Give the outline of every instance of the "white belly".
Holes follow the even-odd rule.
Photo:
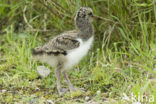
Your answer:
[[[67,57],[66,55],[67,62],[65,64],[64,68],[65,70],[69,69],[76,64],[78,64],[81,59],[85,56],[90,48],[93,41],[93,36],[85,42],[82,41],[82,39],[76,39],[80,42],[80,46],[77,48],[69,51]]]

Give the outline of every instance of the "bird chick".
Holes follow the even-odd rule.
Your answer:
[[[32,52],[33,56],[35,59],[48,64],[55,68],[55,72],[57,88],[59,94],[61,95],[67,90],[65,90],[61,87],[60,78],[61,72],[66,80],[70,91],[75,91],[76,89],[72,84],[69,79],[67,73],[67,71],[73,67],[74,65],[78,64],[81,59],[85,56],[90,48],[94,38],[94,29],[92,23],[94,17],[92,9],[88,7],[81,7],[77,12],[77,13],[74,20],[75,24],[75,29],[73,30],[64,32],[52,39],[44,45],[34,48]]]

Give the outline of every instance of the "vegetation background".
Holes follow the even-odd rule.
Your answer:
[[[94,104],[106,103],[113,104],[124,104],[138,102],[145,103],[156,104],[156,0],[0,0],[0,104],[12,104],[10,103],[18,104],[40,104],[53,102],[57,104],[73,104],[77,103]],[[53,76],[53,72],[46,78],[40,79],[36,72],[36,67],[39,65],[44,65],[49,68],[53,69],[46,64],[32,61],[31,48],[42,44],[54,36],[64,31],[74,29],[74,24],[73,19],[80,6],[87,6],[92,8],[94,12],[100,19],[94,21],[95,31],[95,39],[93,47],[87,56],[70,72],[69,70],[70,78],[74,85],[80,88],[84,88],[85,92],[68,93],[61,97],[59,97],[56,89],[55,77]],[[136,96],[136,101],[131,99],[133,95]],[[137,100],[143,98],[139,101]]]

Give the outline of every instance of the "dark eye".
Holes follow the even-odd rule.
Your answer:
[[[93,16],[93,13],[91,12],[87,14],[90,16]]]

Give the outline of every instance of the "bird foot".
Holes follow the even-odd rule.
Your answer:
[[[66,92],[67,92],[68,89],[63,88],[59,88],[61,89],[58,89],[58,92],[60,96],[64,94]]]
[[[70,92],[79,90],[73,86],[72,86],[70,87],[69,88]]]
[[[80,88],[77,90],[84,91],[82,92],[86,91],[85,88]]]

